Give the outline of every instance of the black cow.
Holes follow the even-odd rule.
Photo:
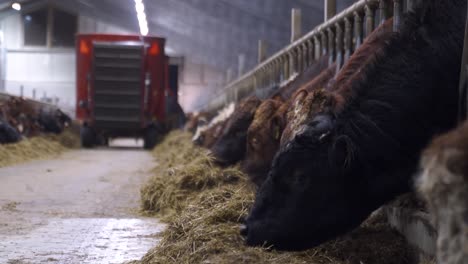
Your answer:
[[[358,226],[371,212],[398,195],[410,190],[411,175],[416,172],[420,152],[433,136],[454,127],[457,115],[458,85],[466,18],[466,0],[428,0],[421,2],[413,12],[404,17],[400,32],[391,39],[376,63],[367,64],[357,78],[330,95],[329,107],[311,120],[282,148],[276,156],[267,179],[258,192],[254,205],[241,232],[245,236],[248,245],[272,245],[279,249],[296,250],[312,247],[345,233]]]
[[[41,110],[38,117],[38,120],[37,120],[39,124],[42,128],[44,132],[48,132],[58,134],[62,133],[65,127],[68,127],[71,123],[71,118],[60,110],[58,109],[57,109],[53,111],[45,111]]]
[[[21,136],[19,132],[14,128],[7,123],[0,120],[0,144],[4,144],[13,143],[19,142],[21,140]]]

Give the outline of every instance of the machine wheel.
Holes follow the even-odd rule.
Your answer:
[[[92,148],[94,145],[96,141],[96,139],[93,131],[90,127],[86,126],[82,126],[84,127],[81,127],[80,136],[81,142],[81,146],[85,148]]]
[[[151,126],[146,129],[144,137],[144,149],[148,150],[152,150],[155,146],[157,142],[158,136],[158,131],[155,126]]]

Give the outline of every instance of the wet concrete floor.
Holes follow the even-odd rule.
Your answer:
[[[166,227],[155,219],[141,217],[137,212],[139,204],[139,188],[151,175],[150,170],[156,165],[150,153],[137,148],[115,147],[102,149],[70,151],[55,159],[31,162],[7,168],[0,168],[0,263],[120,263],[141,258],[149,249],[157,244],[159,240],[158,234]],[[131,142],[122,141],[117,146],[131,146]]]

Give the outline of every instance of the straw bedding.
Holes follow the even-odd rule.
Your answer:
[[[155,214],[168,222],[168,229],[162,233],[162,242],[153,249],[141,260],[134,263],[282,263],[343,263],[358,264],[365,263],[394,264],[414,263],[413,251],[399,234],[388,226],[383,215],[378,212],[359,228],[347,235],[316,248],[301,252],[279,252],[263,248],[246,247],[239,233],[239,226],[243,218],[248,212],[254,200],[254,191],[246,177],[236,168],[221,169],[214,166],[208,153],[204,150],[194,147],[190,140],[190,135],[182,132],[173,132],[153,151],[160,165],[154,170],[155,176],[141,189],[142,207],[145,212]]]

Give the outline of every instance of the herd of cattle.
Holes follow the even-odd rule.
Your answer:
[[[400,194],[413,190],[414,176],[418,174],[421,154],[434,137],[455,128],[457,124],[459,75],[463,50],[466,15],[466,0],[431,0],[422,2],[405,16],[398,32],[393,31],[393,21],[389,20],[379,26],[366,40],[338,72],[336,65],[329,65],[325,56],[287,85],[280,87],[269,99],[261,100],[254,96],[244,99],[234,108],[225,109],[208,126],[209,114],[201,113],[191,116],[185,128],[195,133],[194,142],[211,150],[216,162],[223,167],[241,162],[241,167],[258,187],[255,203],[241,231],[249,245],[274,245],[277,249],[298,250],[311,247],[354,229],[375,210]],[[467,124],[464,135],[453,131],[458,138],[464,136],[464,144],[457,144],[455,140],[444,139],[452,144],[444,144],[436,140],[437,151],[448,151],[447,148],[463,148],[450,154],[459,158],[448,160],[432,153],[437,162],[427,161],[422,163],[423,169],[429,166],[440,168],[429,169],[429,174],[446,170],[465,175],[463,188],[467,188],[468,165]],[[458,221],[461,235],[465,244],[458,242],[458,252],[464,252],[462,263],[468,263],[467,243],[468,225],[468,189],[464,189],[464,220]],[[436,181],[428,175],[420,181]],[[449,217],[445,212],[440,217]]]
[[[70,117],[57,108],[49,106],[42,106],[29,100],[19,97],[10,97],[4,101],[0,101],[0,144],[16,143],[26,137],[33,137],[45,133],[51,133],[58,134],[62,132],[64,128],[70,125],[72,121]]]

